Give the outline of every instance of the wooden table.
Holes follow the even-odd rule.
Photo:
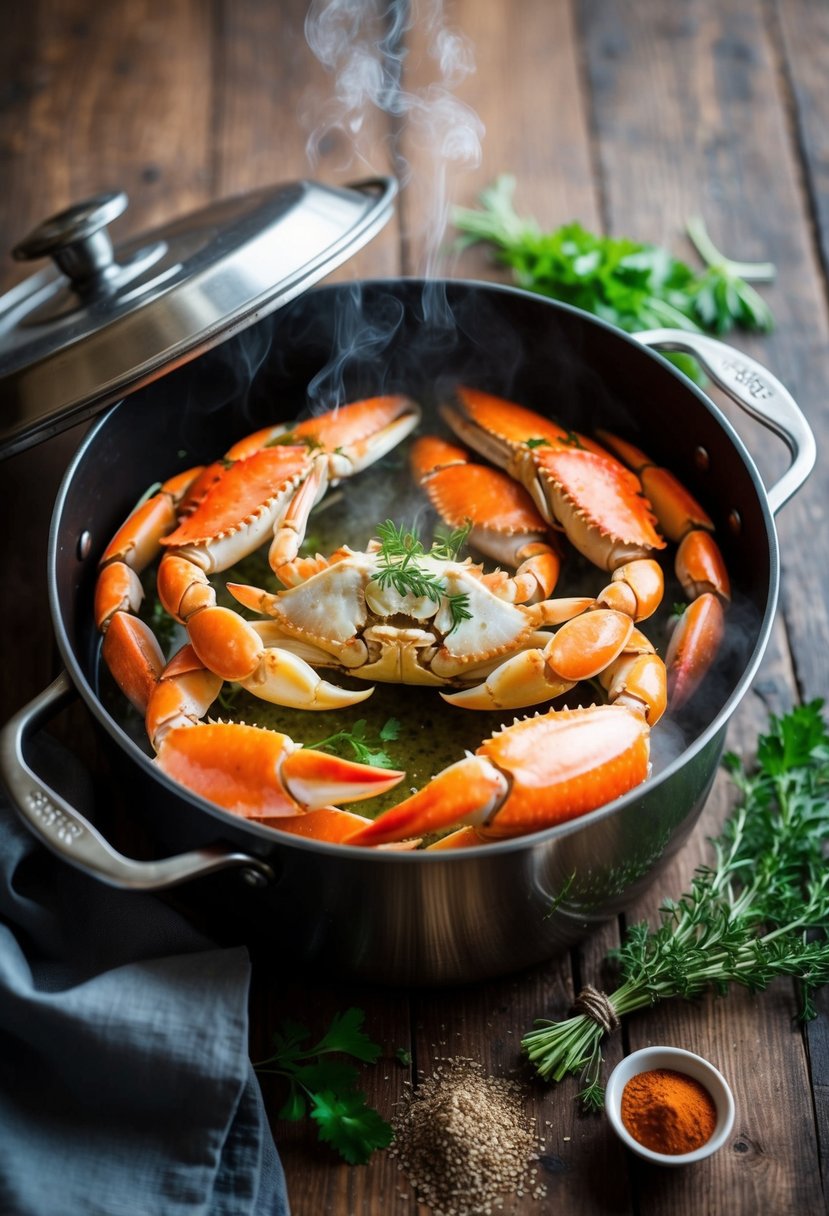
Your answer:
[[[821,440],[829,431],[829,327],[826,265],[829,258],[829,9],[813,0],[689,0],[668,5],[657,0],[457,0],[443,20],[472,46],[478,69],[453,89],[486,126],[481,165],[449,172],[447,200],[471,205],[481,187],[505,171],[517,175],[516,205],[548,228],[575,217],[587,226],[659,242],[688,255],[682,222],[701,211],[720,247],[743,259],[773,259],[779,279],[764,292],[778,321],[772,336],[738,343],[767,363],[793,391]],[[104,188],[126,188],[132,203],[115,234],[125,236],[224,195],[311,172],[331,182],[373,170],[413,173],[391,225],[340,277],[423,271],[437,170],[433,153],[417,145],[410,125],[375,110],[359,136],[364,163],[353,159],[349,139],[335,130],[319,141],[319,163],[310,171],[304,148],[309,124],[320,123],[334,83],[309,52],[303,35],[304,1],[110,0],[32,0],[4,7],[0,57],[0,242],[8,248],[42,217]],[[727,1149],[696,1167],[669,1172],[645,1167],[625,1155],[602,1118],[578,1116],[571,1079],[553,1089],[533,1086],[528,1100],[543,1132],[547,1199],[520,1211],[583,1213],[815,1213],[825,1209],[821,1174],[829,1162],[829,996],[820,997],[818,1018],[805,1029],[793,1021],[798,1003],[791,984],[777,983],[766,993],[666,1005],[635,1017],[607,1044],[606,1067],[641,1044],[670,1041],[716,1061],[733,1085],[739,1113]],[[424,1074],[442,1054],[468,1054],[499,1075],[519,1066],[518,1039],[538,1015],[563,1016],[582,979],[601,979],[601,960],[624,926],[613,922],[569,956],[497,982],[453,991],[409,992],[291,985],[286,977],[257,970],[252,996],[253,1058],[264,1051],[274,1022],[288,1012],[321,1027],[331,1012],[358,1003],[386,1056],[364,1079],[370,1100],[388,1117],[410,1074],[394,1057],[404,1047]],[[729,726],[729,746],[750,754],[769,712],[823,694],[829,686],[829,543],[826,465],[820,462],[810,483],[779,517],[784,582],[778,622],[758,679]],[[59,478],[82,433],[77,430],[3,464],[0,715],[3,719],[45,684],[55,666],[43,571],[46,531]],[[380,1152],[365,1169],[341,1166],[305,1127],[275,1125],[297,1216],[410,1213],[418,1207],[392,1160]],[[653,891],[628,910],[622,922],[653,916],[663,896],[680,893],[727,808],[731,790],[722,776],[693,838]],[[407,35],[403,87],[415,96],[439,78],[420,17]],[[758,427],[739,425],[768,480],[785,466],[779,444]],[[498,277],[482,254],[439,265],[442,273]],[[265,1099],[275,1117],[279,1094],[266,1084]],[[7,262],[4,287],[24,273]]]

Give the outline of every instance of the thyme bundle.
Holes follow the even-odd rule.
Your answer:
[[[584,1011],[561,1021],[539,1020],[521,1043],[541,1077],[558,1081],[570,1072],[582,1077],[581,1099],[589,1109],[603,1107],[601,1043],[607,1028],[622,1016],[672,997],[695,998],[710,989],[724,995],[732,982],[759,992],[777,977],[790,976],[800,983],[802,1019],[814,1017],[813,990],[829,981],[829,872],[825,859],[829,831],[829,736],[822,714],[822,701],[816,700],[779,717],[771,715],[769,732],[759,738],[755,770],[748,772],[739,758],[731,753],[724,760],[740,796],[714,845],[714,863],[697,869],[686,894],[662,904],[656,929],[641,922],[628,929],[621,947],[610,955],[618,962],[622,983],[606,1000],[611,1017],[598,1020]]]

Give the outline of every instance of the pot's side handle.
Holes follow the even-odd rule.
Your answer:
[[[814,435],[805,417],[789,392],[776,377],[754,359],[727,344],[703,334],[671,329],[655,329],[634,335],[643,345],[689,353],[697,359],[711,379],[740,406],[783,439],[792,454],[792,463],[786,472],[768,491],[769,506],[774,515],[792,497],[805,481],[815,464],[816,450]]]
[[[27,741],[43,722],[52,717],[74,697],[75,690],[66,673],[62,673],[46,690],[19,711],[0,731],[0,774],[16,809],[30,830],[48,847],[66,861],[111,886],[141,890],[161,890],[210,873],[232,867],[243,867],[244,878],[252,885],[264,885],[274,878],[271,868],[261,859],[217,845],[154,861],[141,861],[129,858],[116,851],[82,814],[39,778],[29,766],[25,757]]]

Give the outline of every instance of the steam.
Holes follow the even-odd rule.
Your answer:
[[[375,111],[393,118],[392,157],[400,187],[417,196],[420,206],[405,211],[423,216],[421,228],[407,235],[423,249],[422,263],[412,269],[427,278],[434,275],[448,221],[451,178],[455,172],[479,166],[484,126],[475,112],[452,92],[475,70],[473,49],[466,38],[446,25],[442,0],[312,0],[305,22],[306,38],[311,51],[332,77],[332,92],[316,119],[306,146],[311,169],[318,167],[322,151],[331,146],[333,133],[342,132],[350,159],[340,167],[346,170],[355,161],[372,170],[368,146],[369,118]],[[416,89],[404,88],[407,52],[404,48],[407,33],[416,28],[424,46],[424,60],[434,66],[435,77]],[[429,168],[428,175],[414,171],[414,158]]]

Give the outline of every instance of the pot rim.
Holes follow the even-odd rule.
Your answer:
[[[270,849],[293,848],[380,865],[393,864],[441,865],[454,864],[533,848],[563,838],[614,814],[647,792],[659,788],[709,744],[716,734],[723,730],[748,689],[765,654],[777,609],[780,575],[779,547],[774,519],[769,507],[767,492],[751,454],[729,419],[707,394],[661,354],[614,325],[576,307],[511,285],[472,279],[428,279],[398,276],[385,279],[369,279],[317,287],[309,295],[368,289],[384,289],[401,285],[425,288],[446,283],[451,289],[478,290],[521,297],[539,306],[569,313],[633,346],[642,358],[656,361],[693,394],[712,417],[740,456],[755,490],[769,545],[769,581],[766,605],[751,654],[738,681],[720,709],[699,735],[671,760],[659,774],[620,797],[588,813],[558,825],[521,836],[453,850],[437,851],[360,849],[279,832],[220,807],[169,778],[109,714],[85,674],[68,637],[59,602],[55,569],[61,547],[59,522],[76,473],[96,437],[127,398],[119,399],[99,417],[84,437],[64,475],[52,513],[47,556],[47,579],[50,610],[60,653],[74,685],[91,713],[125,754],[173,795],[182,798],[223,824],[248,833]]]

